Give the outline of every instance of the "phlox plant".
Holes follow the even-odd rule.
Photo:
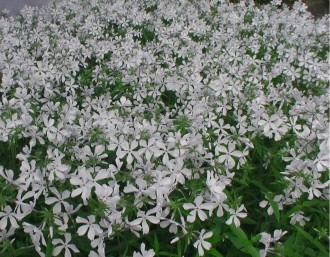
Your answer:
[[[246,256],[258,257],[271,256],[329,256],[328,224],[329,188],[329,15],[315,21],[302,2],[296,1],[290,9],[278,0],[263,6],[256,6],[252,0],[235,3],[222,0],[65,0],[40,8],[25,7],[16,18],[3,11],[0,20],[0,256],[84,257],[119,256],[147,257],[158,256],[213,256],[217,257]]]

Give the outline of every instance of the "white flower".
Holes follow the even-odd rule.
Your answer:
[[[264,208],[269,205],[268,209],[267,210],[268,215],[272,215],[274,211],[272,207],[269,203],[268,201],[264,200],[260,202],[259,205],[261,208]]]
[[[130,222],[126,216],[125,219],[125,226],[127,229],[128,227],[130,231],[139,238],[140,236],[139,232],[142,230],[142,226],[138,223],[137,222],[133,223]]]
[[[157,147],[153,148],[155,158],[156,157],[163,156],[162,160],[163,162],[163,164],[165,164],[169,161],[169,157],[171,156],[175,157],[179,157],[179,150],[173,145],[175,144],[165,144],[165,143],[161,141],[157,141],[156,144]]]
[[[82,153],[83,154],[85,158],[82,159],[95,158],[100,161],[100,160],[105,158],[109,156],[103,152],[105,151],[105,146],[101,145],[97,145],[94,150],[94,154],[91,150],[90,146],[86,145],[87,146],[84,146],[82,150],[83,150]]]
[[[62,239],[56,239],[52,240],[53,245],[56,246],[53,251],[53,256],[56,256],[59,255],[64,249],[65,251],[64,257],[71,257],[71,251],[75,252],[73,253],[78,253],[79,251],[75,245],[73,244],[69,244],[69,243],[71,240],[71,234],[69,233],[65,233],[64,235],[65,239],[65,243]]]
[[[89,215],[86,219],[79,217],[76,218],[76,222],[85,224],[87,225],[83,225],[78,228],[77,233],[80,236],[84,235],[88,231],[87,237],[91,240],[94,240],[96,234],[99,234],[103,232],[99,225],[98,224],[94,224],[95,222],[95,216],[93,215]]]
[[[37,183],[35,182],[41,181],[41,173],[39,169],[37,168],[36,167],[36,161],[32,159],[30,163],[28,160],[23,160],[21,163],[21,165],[20,170],[22,171],[19,178],[18,177],[17,182],[24,184],[27,189],[31,184]]]
[[[218,217],[222,217],[224,214],[224,210],[227,211],[229,211],[229,209],[228,205],[224,203],[227,199],[227,195],[224,193],[220,193],[222,194],[218,194],[214,195],[212,203],[214,203],[214,207],[217,208],[217,215]]]
[[[247,215],[247,213],[241,211],[246,211],[246,210],[243,203],[235,212],[235,210],[231,208],[229,209],[230,217],[226,222],[227,225],[229,225],[233,223],[234,221],[235,226],[238,227],[240,226],[240,220],[237,218],[245,218]]]
[[[270,116],[266,113],[263,113],[262,117],[257,124],[263,128],[264,135],[270,138],[272,138],[274,133],[274,137],[275,141],[279,141],[280,140],[282,135],[283,135],[288,131],[289,127],[279,115],[275,114],[274,114]]]
[[[302,177],[295,178],[293,179],[286,177],[284,178],[289,181],[294,188],[293,189],[292,196],[295,198],[299,198],[302,194],[303,193],[308,192],[308,188],[304,185],[304,178]]]
[[[54,126],[55,122],[55,120],[51,118],[49,120],[47,115],[43,117],[44,125],[43,133],[47,134],[48,139],[55,142],[62,143],[65,137],[69,135],[68,131],[63,128],[63,123],[60,122],[57,126],[57,127]]]
[[[295,225],[297,222],[301,225],[299,226],[303,226],[307,223],[305,222],[310,220],[310,218],[303,216],[304,212],[300,211],[298,211],[289,216],[291,217],[290,224]]]
[[[308,190],[309,196],[308,194],[308,199],[311,200],[316,196],[318,198],[322,195],[321,191],[318,189],[323,189],[327,187],[327,184],[329,184],[329,183],[323,184],[319,182],[321,181],[317,180],[313,180],[311,183],[310,188]]]
[[[145,244],[143,242],[141,245],[141,253],[135,252],[134,250],[133,257],[151,257],[155,256],[155,253],[153,249],[151,249],[147,251],[145,248]]]
[[[131,101],[124,96],[122,96],[119,101],[118,104],[118,105],[122,107],[126,110],[128,110],[128,106],[129,108],[132,104]]]
[[[211,231],[206,233],[204,229],[202,229],[199,235],[199,237],[197,241],[193,244],[194,247],[198,249],[199,256],[204,256],[204,249],[206,250],[210,250],[212,246],[212,244],[204,240],[210,238],[214,235],[213,234]]]
[[[48,177],[49,181],[53,181],[55,178],[56,177],[61,180],[64,180],[67,174],[70,169],[71,168],[67,165],[62,164],[62,160],[64,156],[58,149],[47,149],[48,160],[49,158],[50,162],[47,164],[47,168],[49,172],[49,176]]]
[[[126,159],[128,164],[132,164],[133,160],[133,156],[138,160],[140,160],[139,152],[138,151],[134,151],[138,146],[138,142],[135,140],[133,140],[130,144],[126,141],[123,141],[120,145],[120,146],[117,150],[117,154],[118,158],[122,159],[123,158],[126,156],[127,157]]]
[[[68,229],[69,215],[71,214],[63,213],[61,214],[55,215],[54,218],[54,224],[56,224],[58,229],[58,230],[65,231]],[[51,236],[52,237],[53,237],[52,233]]]
[[[233,156],[238,158],[243,157],[243,153],[237,150],[235,150],[235,144],[231,142],[229,142],[228,145],[228,149],[222,145],[216,146],[216,152],[217,156],[219,153],[224,153],[224,155],[220,155],[219,157],[219,161],[220,163],[225,162],[227,168],[230,169],[234,167],[235,166],[235,162],[233,158],[231,157]]]
[[[280,238],[286,234],[287,234],[287,231],[283,231],[280,229],[278,230],[276,230],[274,231],[273,242],[277,242]]]
[[[0,231],[0,242],[2,242],[14,235],[16,229],[12,227],[8,229],[9,230],[5,229]],[[13,239],[9,242],[12,243],[16,240],[14,239]]]
[[[147,141],[145,140],[141,140],[139,141],[140,147],[139,151],[138,151],[140,155],[143,154],[145,154],[146,159],[149,161],[151,158],[155,149],[156,138],[152,137]]]
[[[150,215],[156,212],[155,211],[153,208],[145,213],[144,211],[138,211],[137,216],[138,218],[133,221],[129,222],[131,226],[135,226],[141,224],[142,224],[142,228],[143,234],[148,234],[149,232],[149,227],[147,221],[148,221],[154,224],[158,224],[160,222],[160,218],[156,216]]]
[[[171,160],[169,160],[166,164],[167,168],[168,168],[171,175],[171,178],[173,178],[173,180],[181,184],[184,184],[185,182],[185,177],[189,179],[191,179],[191,174],[192,174],[191,170],[184,167],[184,163],[182,159],[183,158],[178,157],[178,158]]]
[[[35,200],[34,198],[29,201],[29,203],[24,202],[26,201],[26,200],[35,196],[35,192],[34,191],[30,191],[26,192],[22,197],[23,191],[24,190],[19,190],[17,196],[16,195],[15,205],[16,203],[15,211],[16,211],[18,215],[22,215],[25,216],[31,213],[35,205]]]
[[[160,223],[160,227],[163,228],[170,226],[169,227],[169,232],[175,234],[177,233],[178,229],[178,225],[174,220],[170,220],[166,219],[168,220],[164,220]]]
[[[282,4],[282,0],[272,0],[271,3],[272,5],[277,6],[281,5]]]
[[[24,232],[29,234],[31,238],[33,245],[34,245],[37,252],[41,257],[44,257],[45,255],[46,254],[42,253],[40,245],[46,246],[46,241],[43,234],[42,229],[41,227],[37,227],[31,224],[24,222],[23,223]]]
[[[133,186],[132,184],[128,184],[124,189],[123,191],[126,193],[130,193],[134,192],[134,196],[135,198],[134,203],[137,207],[141,208],[143,204],[142,200],[141,202],[141,197],[143,196],[147,196],[153,199],[157,198],[156,197],[155,193],[155,189],[151,188],[144,179],[140,178],[137,178],[135,182],[137,186],[138,187]]]
[[[73,95],[75,92],[75,91],[78,87],[78,86],[75,82],[74,78],[70,78],[72,79],[70,81],[66,81],[65,83],[66,87],[65,86],[65,91],[70,91]]]
[[[66,210],[69,206],[69,202],[68,204],[66,201],[63,201],[67,199],[70,197],[70,192],[69,190],[65,190],[61,193],[58,192],[56,188],[53,187],[49,190],[57,197],[47,197],[45,201],[46,204],[50,205],[56,203],[53,207],[53,212],[56,214],[61,213],[62,209],[61,206],[63,205]]]
[[[94,188],[98,191],[102,190],[102,185],[99,184],[98,181],[105,179],[109,177],[109,172],[108,170],[100,169],[96,169],[100,167],[86,169],[85,167],[80,167],[79,171],[77,176],[73,176],[70,180],[70,183],[78,187],[72,191],[71,196],[74,197],[81,195],[81,196],[85,203],[87,199],[90,198],[93,187]],[[96,174],[94,178],[92,174],[95,172]]]
[[[266,257],[267,253],[272,250],[274,249],[270,247],[271,242],[272,243],[275,243],[283,236],[287,233],[287,231],[283,231],[283,233],[281,229],[280,230],[276,230],[275,229],[273,238],[272,239],[271,234],[264,232],[261,233],[261,239],[258,241],[265,245],[265,249],[261,250],[260,251],[260,257]]]
[[[207,171],[207,179],[206,183],[208,186],[211,192],[216,195],[222,194],[222,193],[226,186],[223,182],[220,181],[219,177],[215,175],[213,171]]]
[[[183,204],[183,208],[186,210],[192,210],[189,214],[187,218],[187,221],[191,223],[193,223],[194,222],[196,218],[196,214],[197,214],[200,220],[203,221],[207,219],[207,217],[206,213],[202,210],[206,210],[211,211],[214,209],[214,205],[211,203],[206,203],[202,204],[203,200],[203,197],[201,196],[197,196],[194,201],[195,202],[195,206],[191,203],[187,203]]]
[[[7,182],[8,183],[13,184],[15,183],[14,176],[14,172],[12,170],[6,169],[4,169],[1,165],[0,168],[0,176],[2,176]]]
[[[8,221],[10,221],[10,226],[14,228],[19,228],[18,222],[16,221],[20,219],[20,215],[14,213],[12,209],[8,204],[3,210],[3,212],[0,212],[0,229],[2,230],[6,228],[8,224]]]

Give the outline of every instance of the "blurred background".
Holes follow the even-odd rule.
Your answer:
[[[58,2],[62,0],[0,0],[0,10],[4,9],[8,9],[12,15],[17,15],[22,8],[26,5],[33,6],[41,6],[48,3],[52,1],[56,1]],[[317,18],[319,18],[324,15],[329,13],[329,0],[301,0],[308,6],[308,10]],[[255,0],[255,3],[262,4],[266,4],[271,2],[271,0]],[[282,0],[286,5],[292,6],[293,4],[296,0]],[[238,2],[241,0],[230,0],[233,2]]]
[[[54,1],[52,0],[0,0],[0,10],[7,9],[11,12],[9,13],[16,16],[25,5],[32,6],[41,6],[48,3]],[[55,0],[55,2],[58,2],[62,0],[60,0]]]
[[[316,18],[320,18],[326,14],[329,14],[329,0],[302,0],[308,7],[308,11],[310,11]],[[282,2],[288,5],[288,6],[292,6],[296,0],[282,0]],[[255,0],[256,3],[264,4],[269,3],[272,1],[270,0]]]

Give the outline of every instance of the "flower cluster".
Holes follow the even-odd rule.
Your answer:
[[[104,256],[126,254],[132,256],[153,256],[166,248],[157,241],[170,244],[168,249],[187,256],[221,252],[223,241],[231,241],[232,246],[250,253],[254,251],[265,257],[271,244],[294,231],[297,225],[303,226],[322,212],[329,198],[329,79],[328,74],[329,42],[328,17],[314,21],[303,4],[297,1],[291,10],[275,1],[270,5],[256,7],[253,2],[235,4],[222,0],[180,1],[142,0],[65,0],[60,3],[53,3],[41,9],[25,7],[17,18],[3,12],[0,17],[0,238],[4,250],[20,246],[27,241],[40,256]],[[249,233],[258,234],[261,239],[252,241],[245,236]],[[250,240],[241,246],[238,240]],[[264,230],[274,231],[274,238]]]

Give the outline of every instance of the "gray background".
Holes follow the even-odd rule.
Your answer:
[[[14,15],[18,14],[21,9],[26,5],[35,6],[40,6],[44,4],[46,4],[52,1],[53,0],[0,0],[0,10],[5,9],[9,9],[10,13]],[[324,14],[328,14],[329,12],[329,0],[303,0],[304,4],[305,2],[308,7],[308,9],[315,17],[319,18],[323,16]],[[62,0],[54,0],[58,2]]]
[[[25,5],[32,6],[41,6],[50,2],[52,2],[52,0],[0,0],[0,10],[4,9],[8,9],[9,10],[11,14],[15,15],[19,13],[19,12]],[[62,1],[60,0],[56,0],[56,2]]]

